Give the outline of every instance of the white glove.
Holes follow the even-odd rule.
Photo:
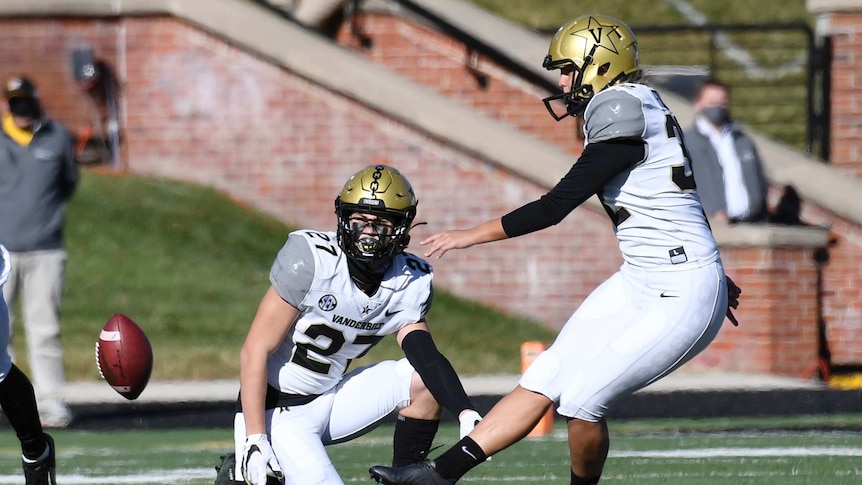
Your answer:
[[[482,416],[474,410],[464,410],[459,416],[460,429],[459,430],[459,439],[462,439],[470,433],[478,423],[482,420]]]
[[[284,483],[284,474],[274,454],[269,441],[265,434],[253,434],[246,438],[242,460],[241,471],[246,484],[249,485],[266,485],[267,481],[267,475],[275,477],[280,483]]]

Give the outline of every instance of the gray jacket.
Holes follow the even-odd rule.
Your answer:
[[[700,132],[694,124],[684,132],[684,140],[691,159],[697,191],[707,215],[711,216],[720,211],[726,211],[727,207],[723,174],[723,170],[716,153],[708,137]],[[734,122],[731,127],[731,132],[741,165],[744,182],[749,195],[749,212],[751,216],[745,222],[763,221],[768,217],[767,206],[767,196],[768,186],[761,160],[753,140],[738,127]]]
[[[79,178],[79,171],[74,151],[75,146],[73,137],[66,128],[56,121],[47,120],[38,129],[28,147],[21,146],[0,129],[0,240],[11,252],[18,252],[61,248],[64,244],[63,229],[65,218],[65,204],[76,188]]]

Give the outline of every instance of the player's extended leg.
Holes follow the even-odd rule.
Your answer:
[[[552,401],[544,395],[530,391],[518,386],[500,400],[476,426],[473,431],[433,461],[427,461],[404,467],[371,467],[370,472],[372,477],[381,484],[453,484],[471,469],[486,460],[487,457],[513,444],[528,434],[544,415]]]
[[[0,406],[16,433],[22,448],[22,459],[27,485],[55,485],[55,454],[52,440],[42,429],[36,405],[33,388],[28,378],[16,366],[12,365],[5,376],[0,375]]]
[[[535,426],[546,412],[552,401],[544,395],[527,390],[518,385],[515,389],[501,399],[476,426],[469,436],[474,442],[480,446],[486,456],[490,456],[508,447],[527,435]]]
[[[598,483],[609,451],[610,438],[606,420],[594,422],[573,418],[568,421],[568,438],[571,457],[572,469],[571,485],[594,485]]]
[[[33,388],[27,377],[13,364],[5,375],[0,374],[0,405],[21,442],[25,457],[36,458],[45,450],[45,442],[36,406]]]

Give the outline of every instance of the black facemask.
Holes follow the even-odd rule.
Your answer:
[[[9,105],[10,111],[14,116],[34,119],[41,117],[41,108],[37,99],[30,97],[16,97],[9,100]]]
[[[722,126],[730,121],[729,108],[718,106],[711,107],[703,108],[700,112],[703,117],[715,126],[719,127]]]

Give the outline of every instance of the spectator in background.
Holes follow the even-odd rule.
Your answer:
[[[728,86],[718,81],[711,79],[704,82],[697,92],[694,103],[696,113],[693,125],[684,135],[691,160],[697,189],[707,216],[712,220],[731,223],[742,222],[765,222],[769,216],[767,206],[767,184],[761,160],[753,141],[730,116],[730,91]]]
[[[5,91],[8,111],[3,114],[0,136],[0,240],[5,244],[11,255],[12,270],[2,292],[9,308],[10,341],[14,330],[15,303],[20,296],[31,373],[43,426],[48,427],[66,427],[73,417],[63,397],[65,378],[60,323],[61,296],[64,288],[66,253],[64,239],[65,206],[77,186],[79,175],[72,135],[62,124],[45,116],[35,85],[26,77],[13,77],[6,82]]]
[[[7,319],[6,303],[0,293],[0,405],[17,436],[22,448],[22,458],[26,485],[56,485],[55,476],[55,457],[54,444],[50,435],[44,433],[41,425],[32,384],[24,373],[14,365],[7,351],[9,325]],[[4,246],[0,243],[0,287],[3,287],[11,271],[9,254]]]

